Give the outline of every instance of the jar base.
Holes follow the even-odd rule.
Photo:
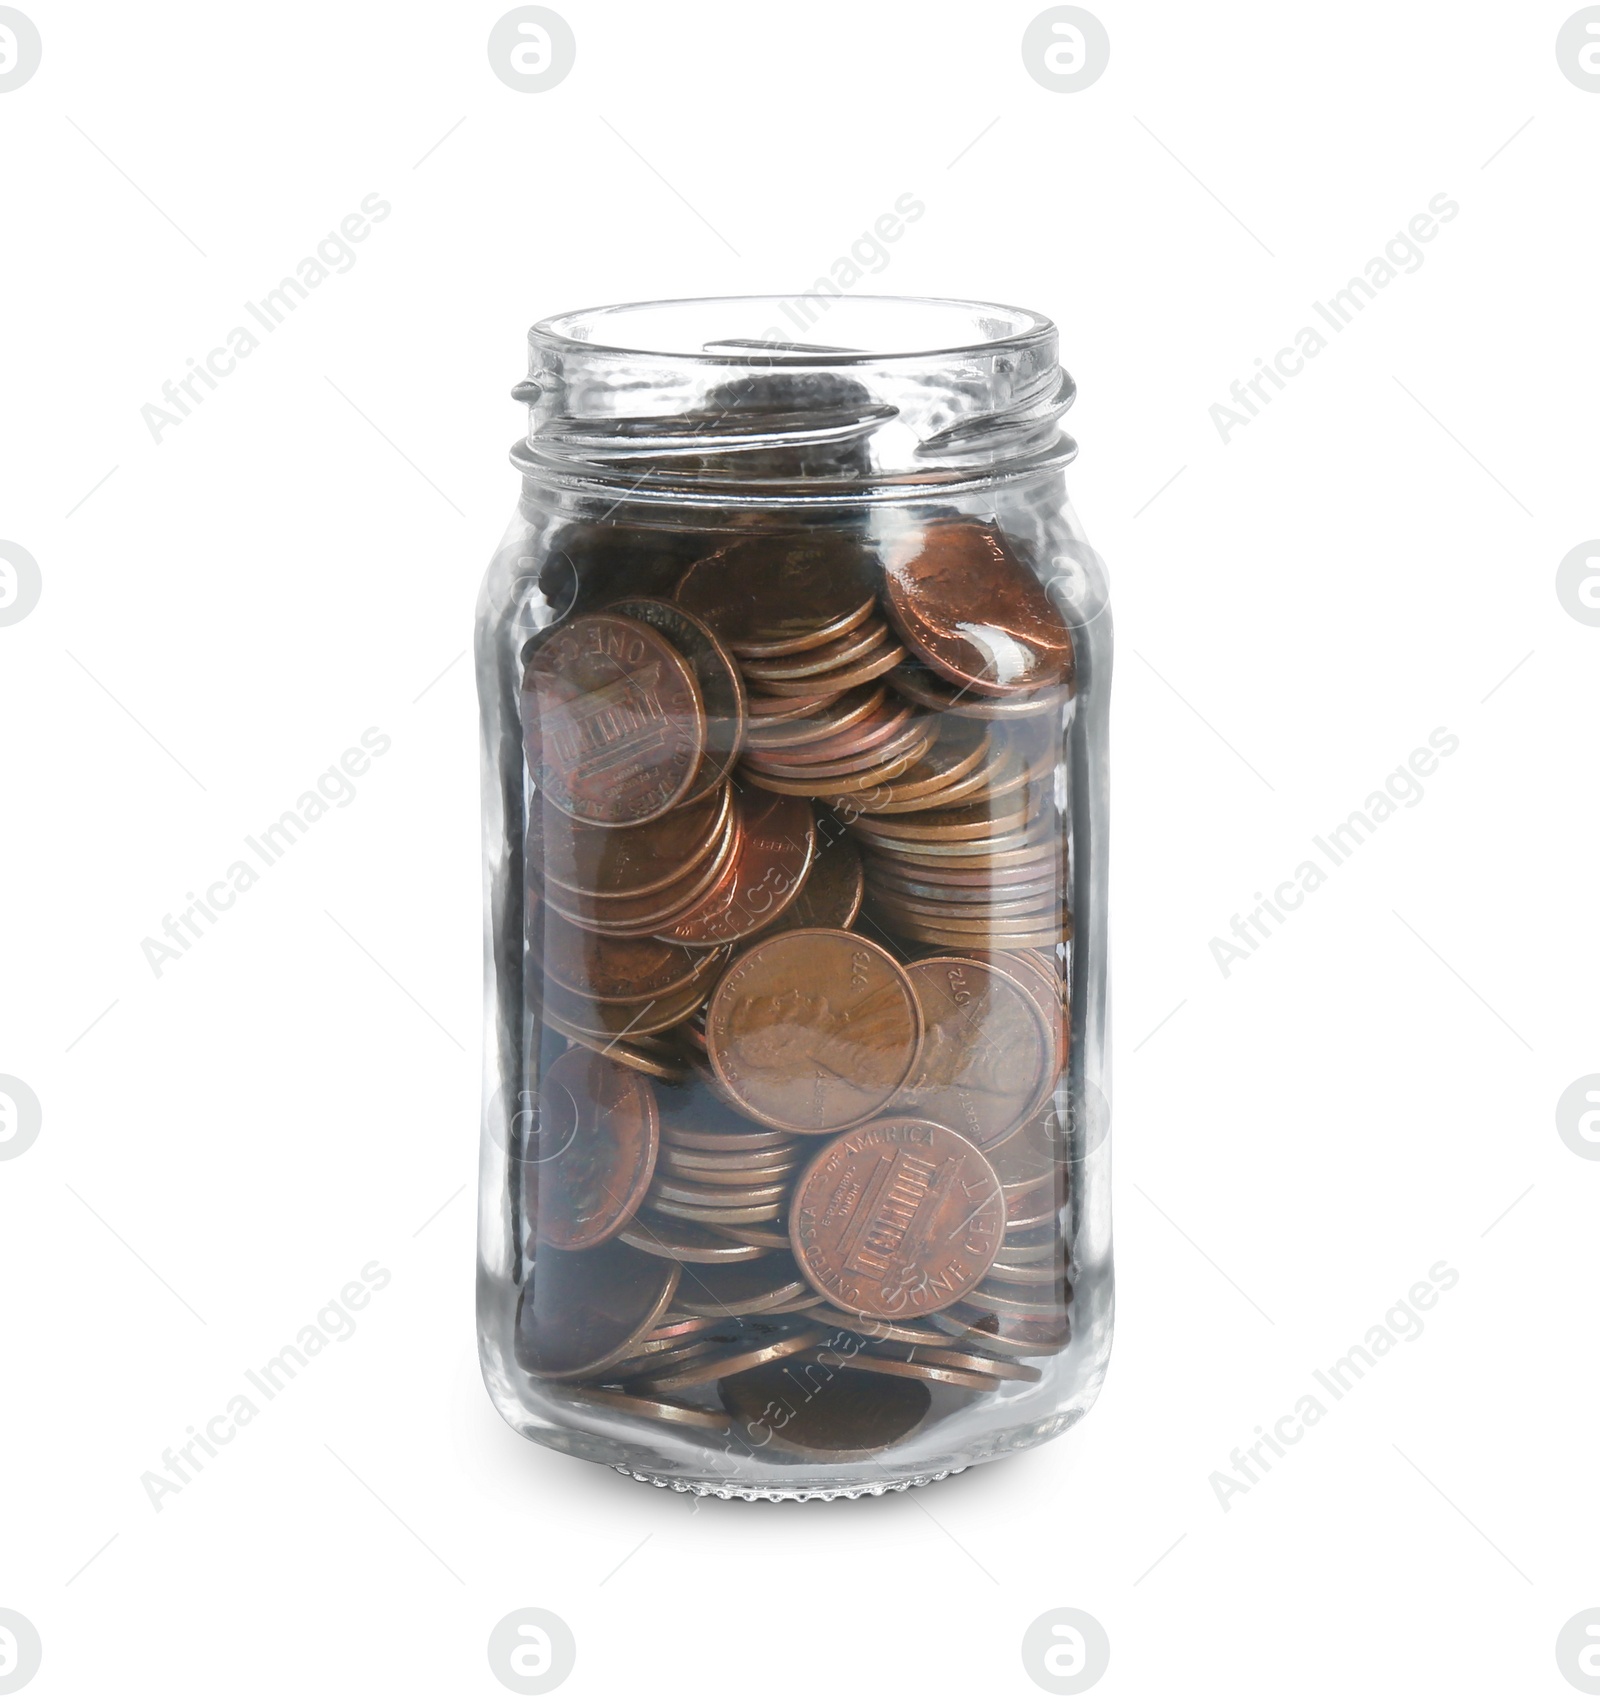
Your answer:
[[[612,1463],[617,1472],[638,1482],[660,1488],[699,1497],[709,1496],[724,1500],[791,1502],[849,1500],[924,1487],[966,1470],[965,1464],[926,1474],[849,1486],[810,1488],[776,1485],[751,1485],[661,1476],[639,1472],[620,1463]]]

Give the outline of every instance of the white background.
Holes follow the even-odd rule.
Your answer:
[[[1031,1697],[1022,1631],[1060,1605],[1095,1615],[1113,1648],[1097,1697],[1564,1698],[1556,1632],[1600,1597],[1595,1462],[1597,1165],[1557,1138],[1556,1099],[1599,1065],[1594,878],[1598,629],[1557,601],[1556,563],[1597,534],[1594,184],[1600,100],[1559,73],[1560,4],[1097,4],[1111,66],[1086,92],[1054,94],[1028,77],[1018,46],[1037,3],[561,4],[579,51],[559,88],[518,94],[491,75],[485,43],[505,4],[29,4],[44,63],[0,104],[1,532],[38,558],[43,597],[0,637],[0,1067],[39,1095],[42,1135],[0,1173],[0,1602],[39,1628],[45,1661],[29,1697],[505,1697],[484,1656],[490,1627],[525,1604],[563,1616],[578,1639],[567,1695]],[[1118,1339],[1101,1402],[1069,1439],[915,1494],[829,1506],[697,1505],[528,1445],[494,1416],[476,1372],[472,1304],[480,950],[475,704],[466,648],[477,579],[514,505],[512,384],[532,319],[601,300],[805,288],[906,191],[927,204],[869,288],[1022,302],[1054,316],[1080,389],[1073,499],[1112,571],[1120,653],[1113,720]],[[373,1259],[393,1278],[338,1342],[158,1514],[140,1480]],[[1268,943],[1224,978],[1208,946],[1441,726],[1461,748]],[[335,275],[158,445],[139,415],[371,191],[394,209]],[[1255,421],[1225,445],[1207,414],[1440,192],[1461,213]],[[1224,1513],[1208,1481],[1441,1259],[1461,1281],[1317,1428]],[[181,959],[154,975],[140,947],[372,726],[393,749]]]

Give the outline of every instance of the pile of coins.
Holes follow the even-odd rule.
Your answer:
[[[908,527],[885,547],[846,527],[744,531],[721,543],[586,526],[551,555],[569,612],[528,644],[520,700],[528,773],[526,986],[535,1028],[534,1128],[514,1158],[519,1239],[530,1269],[517,1309],[516,1356],[523,1369],[613,1412],[739,1437],[804,1458],[872,1454],[961,1403],[1032,1383],[1072,1334],[1061,1085],[1068,1060],[1069,829],[1055,780],[1074,687],[1071,633],[1019,552],[992,521],[947,516]]]

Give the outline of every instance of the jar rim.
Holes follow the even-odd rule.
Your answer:
[[[748,365],[797,369],[841,367],[991,354],[1000,350],[1021,350],[1053,340],[1058,330],[1052,320],[1030,309],[972,299],[840,293],[802,292],[792,296],[742,295],[672,298],[608,304],[563,312],[538,321],[527,333],[530,346],[574,354],[643,355],[711,366]],[[843,332],[852,324],[919,322],[932,329],[944,319],[953,329],[964,314],[971,334],[890,339],[908,346],[860,348],[784,339],[735,338],[688,347],[691,337],[643,336],[615,342],[604,332],[628,316],[644,326],[680,318],[691,324],[695,316],[718,310],[759,323],[762,316],[777,320],[787,306],[814,302],[829,311],[825,330],[841,324],[834,316],[844,307]]]

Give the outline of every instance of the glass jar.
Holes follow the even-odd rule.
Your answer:
[[[1106,1031],[1107,714],[1112,645],[1104,574],[1066,499],[1063,470],[1076,451],[1058,423],[1074,396],[1048,319],[1003,305],[843,296],[656,302],[560,315],[530,332],[529,432],[512,450],[523,496],[481,591],[475,651],[483,720],[487,1005],[478,1316],[482,1367],[495,1406],[525,1436],[661,1486],[728,1497],[823,1498],[919,1485],[1055,1435],[1088,1411],[1104,1376],[1112,1320]]]

